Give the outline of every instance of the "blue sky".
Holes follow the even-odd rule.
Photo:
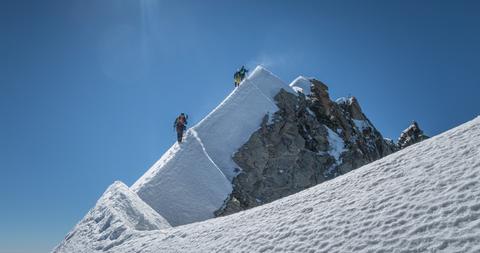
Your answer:
[[[299,75],[314,76],[329,85],[332,98],[355,94],[366,113],[385,136],[396,139],[401,131],[415,118],[428,135],[435,135],[479,115],[480,69],[480,5],[478,1],[211,1],[97,0],[52,1],[2,0],[0,7],[0,253],[28,253],[49,252],[95,203],[104,190],[116,179],[130,185],[146,171],[176,139],[171,122],[180,111],[190,113],[192,123],[197,122],[219,103],[233,88],[232,72],[243,63],[252,68],[257,64],[263,64],[288,83]]]

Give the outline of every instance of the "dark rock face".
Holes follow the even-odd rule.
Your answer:
[[[311,79],[311,94],[294,94],[283,90],[276,95],[275,100],[280,110],[271,115],[266,115],[260,127],[238,151],[232,159],[243,169],[233,180],[233,191],[225,203],[224,207],[216,212],[216,216],[226,215],[267,203],[313,186],[362,166],[396,151],[397,147],[393,142],[385,140],[380,133],[368,119],[362,111],[357,99],[353,97],[340,99],[335,102],[330,99],[327,86],[318,80]]]
[[[398,147],[402,149],[406,147],[424,140],[429,138],[428,136],[424,135],[417,122],[413,121],[411,125],[401,133],[400,137],[398,139]]]

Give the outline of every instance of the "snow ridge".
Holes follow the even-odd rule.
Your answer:
[[[182,145],[175,144],[130,188],[174,226],[205,220],[214,217],[214,212],[220,208],[232,190],[231,180],[241,169],[232,159],[233,154],[247,141],[252,133],[258,129],[265,114],[279,110],[272,98],[282,89],[292,91],[291,88],[270,72],[262,67],[257,67],[252,73],[211,112],[197,124],[187,131]]]

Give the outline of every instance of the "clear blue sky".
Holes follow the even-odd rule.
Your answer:
[[[175,140],[172,124],[175,114],[186,112],[191,115],[191,123],[197,122],[219,103],[233,88],[232,73],[241,65],[263,64],[288,83],[298,75],[314,76],[329,85],[332,97],[355,95],[374,124],[388,137],[395,138],[415,118],[429,135],[435,135],[479,115],[480,69],[480,1],[219,1],[85,0],[68,1],[2,0],[0,4],[0,253],[42,253],[51,250],[95,203],[104,190],[116,179],[130,185],[146,171]]]

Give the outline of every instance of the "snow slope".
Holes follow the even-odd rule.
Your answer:
[[[127,241],[106,252],[290,252],[480,252],[480,116],[473,120],[440,135],[414,145],[332,180],[277,201],[233,215],[163,230],[159,232],[135,232]]]
[[[310,95],[311,93],[311,83],[308,78],[307,78],[303,76],[300,76],[295,79],[289,84],[290,87],[297,92],[298,92],[302,93],[306,95]]]
[[[185,140],[181,145],[175,144],[131,187],[140,197],[174,226],[212,218],[214,211],[219,209],[232,190],[231,181],[235,174],[236,169],[241,169],[232,161],[232,156],[248,139],[253,132],[258,129],[263,118],[268,112],[272,113],[278,110],[273,98],[282,88],[291,91],[290,87],[268,71],[261,67],[257,67],[250,76],[245,79],[221,104],[196,125],[187,131]]]
[[[129,239],[133,231],[141,231],[165,229],[171,227],[169,223],[149,206],[145,203],[123,183],[117,181],[109,187],[96,204],[66,237],[64,241],[53,251],[56,252],[92,252],[95,250],[101,250],[105,251],[118,245]]]

